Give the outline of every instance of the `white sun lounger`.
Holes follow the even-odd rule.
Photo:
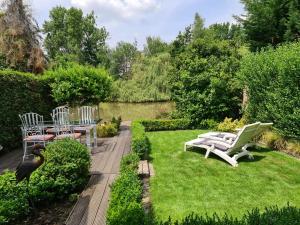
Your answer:
[[[252,146],[252,139],[260,124],[260,122],[255,123],[247,125],[243,127],[241,131],[237,134],[236,138],[230,143],[226,141],[222,140],[213,139],[209,137],[201,137],[190,141],[185,143],[184,149],[185,151],[190,147],[197,147],[206,149],[206,153],[205,158],[207,158],[211,152],[217,155],[222,158],[235,167],[239,165],[237,161],[240,157],[247,156],[254,158],[247,149],[250,146]]]
[[[231,144],[236,138],[239,134],[243,128],[241,128],[237,134],[226,132],[210,132],[203,134],[198,135],[198,138],[209,138],[217,140],[225,141]],[[260,135],[261,133],[269,128],[274,124],[272,123],[260,123],[256,131],[253,135],[253,137]],[[253,143],[252,141],[252,145],[255,145],[254,141]]]

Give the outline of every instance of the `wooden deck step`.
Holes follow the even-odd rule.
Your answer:
[[[154,170],[153,165],[146,160],[143,160],[139,162],[138,171],[139,176],[143,177],[147,177],[154,176]]]

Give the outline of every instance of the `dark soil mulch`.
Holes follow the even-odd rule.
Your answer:
[[[36,214],[32,211],[30,215],[20,221],[16,221],[11,224],[16,225],[64,225],[67,218],[73,207],[75,203],[75,202],[68,201],[64,201],[64,202],[55,203],[43,206],[39,206],[36,210]]]

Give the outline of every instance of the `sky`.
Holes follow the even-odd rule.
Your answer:
[[[234,22],[233,15],[239,15],[243,13],[243,6],[239,0],[24,0],[31,5],[33,15],[41,27],[45,20],[49,20],[49,11],[54,7],[60,5],[68,8],[73,6],[82,9],[84,13],[94,12],[97,17],[97,24],[99,27],[104,26],[109,33],[108,43],[111,47],[115,47],[117,42],[121,41],[132,42],[137,41],[139,48],[143,47],[147,36],[159,36],[165,41],[169,42],[175,39],[179,32],[184,30],[187,26],[193,23],[195,13],[198,12],[205,20],[205,26],[219,22]]]

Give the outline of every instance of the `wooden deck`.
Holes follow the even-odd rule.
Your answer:
[[[106,213],[108,205],[110,186],[118,174],[121,158],[130,151],[131,134],[129,129],[130,123],[122,123],[119,135],[113,138],[100,139],[97,148],[93,149],[92,156],[91,177],[86,189],[83,191],[68,218],[66,222],[67,225],[102,225],[106,224]]]

